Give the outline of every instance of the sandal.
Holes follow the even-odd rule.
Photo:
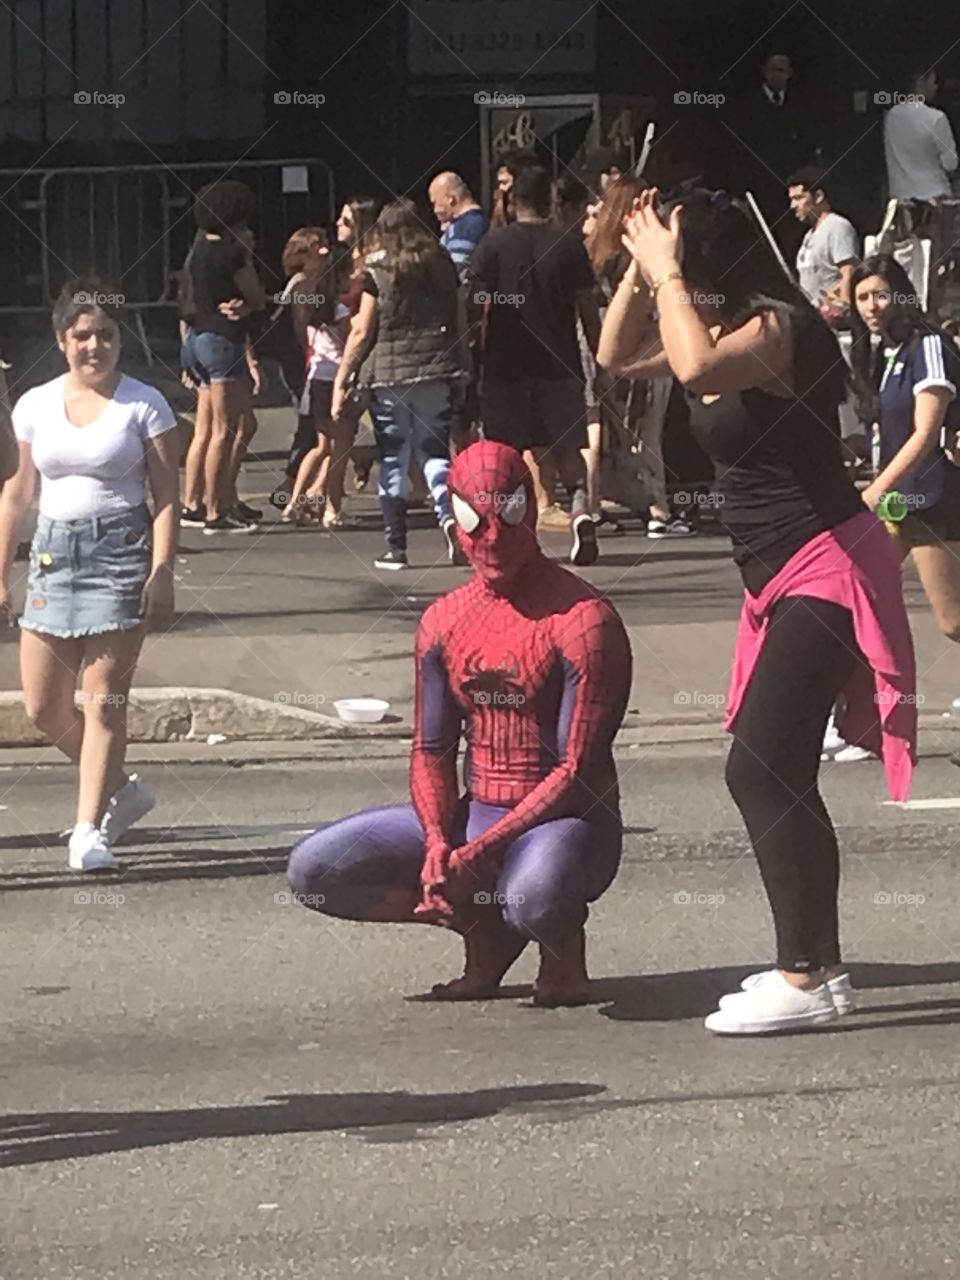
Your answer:
[[[342,512],[329,512],[324,515],[321,526],[325,529],[340,528],[345,526],[345,520]]]

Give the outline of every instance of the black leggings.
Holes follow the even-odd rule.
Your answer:
[[[810,597],[787,597],[774,608],[767,635],[740,710],[726,770],[727,785],[747,827],[773,913],[777,944],[777,966],[787,971],[804,972],[839,963],[838,911],[839,863],[836,835],[817,785],[824,732],[835,701],[861,658],[849,609]]]

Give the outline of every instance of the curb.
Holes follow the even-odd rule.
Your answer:
[[[226,690],[206,688],[162,687],[140,689],[130,695],[128,711],[128,734],[130,743],[204,742],[212,745],[232,740],[282,742],[334,739],[394,738],[410,732],[401,724],[353,725],[329,715]],[[48,740],[27,717],[21,692],[1,691],[0,696],[0,744],[6,747],[38,747],[48,745]]]

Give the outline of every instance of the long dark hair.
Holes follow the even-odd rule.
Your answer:
[[[734,330],[754,316],[774,309],[789,318],[793,356],[792,390],[799,399],[809,395],[817,405],[829,410],[838,407],[847,396],[848,374],[834,333],[795,283],[787,277],[758,228],[747,206],[724,192],[695,187],[677,189],[660,206],[665,217],[677,203],[684,207],[682,268],[686,282],[698,290],[714,296],[725,327]]]
[[[375,247],[384,253],[383,269],[388,272],[399,292],[405,295],[420,291],[431,293],[450,284],[452,278],[455,290],[457,286],[456,270],[449,255],[418,214],[414,203],[408,199],[399,199],[385,205],[378,218],[375,231]]]
[[[352,248],[338,243],[324,254],[317,265],[293,291],[294,307],[304,305],[307,323],[318,326],[335,322],[337,306],[341,299],[352,265]],[[304,298],[304,304],[298,300],[298,294]]]
[[[862,421],[873,422],[879,418],[879,384],[882,365],[882,350],[871,343],[871,335],[856,306],[856,290],[863,281],[871,277],[879,277],[885,281],[891,295],[891,304],[884,318],[885,337],[898,346],[920,341],[923,336],[938,332],[938,326],[922,309],[915,287],[898,261],[891,254],[877,254],[868,258],[855,268],[852,279],[853,305],[851,309],[852,352],[851,357],[858,408]]]

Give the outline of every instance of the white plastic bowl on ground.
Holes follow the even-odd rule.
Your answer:
[[[365,697],[338,699],[334,704],[338,714],[343,721],[355,723],[376,723],[381,721],[389,709],[390,705],[388,701],[382,699]]]

